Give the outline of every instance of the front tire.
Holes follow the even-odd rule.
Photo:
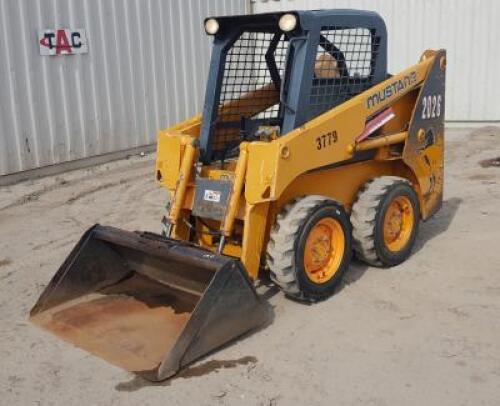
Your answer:
[[[349,265],[351,254],[351,229],[349,219],[341,205],[323,196],[308,196],[296,200],[286,206],[282,212],[278,215],[276,223],[271,231],[267,254],[267,264],[270,270],[270,277],[287,295],[300,300],[315,301],[325,298],[332,294]]]

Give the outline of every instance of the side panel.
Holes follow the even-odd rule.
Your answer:
[[[308,122],[300,127],[270,143],[249,143],[249,162],[245,195],[248,202],[253,204],[268,200],[277,200],[292,182],[299,176],[310,171],[351,159],[356,137],[362,133],[367,118],[389,106],[419,86],[426,78],[432,59],[427,59],[409,68],[350,100]]]
[[[443,194],[444,160],[444,129],[445,95],[446,53],[443,49],[435,53],[434,60],[418,97],[409,129],[409,133],[403,153],[403,158],[406,163],[416,174],[421,192],[421,205],[422,217],[426,219],[433,214],[441,207]],[[429,52],[423,55],[429,57]]]
[[[270,191],[275,178],[275,172],[279,162],[279,146],[277,142],[271,142],[267,143],[261,142],[253,142],[248,144],[248,160],[245,183],[245,195],[246,201],[252,204],[261,201],[268,200],[269,196],[266,198],[267,191]]]
[[[415,179],[412,174],[410,169],[400,160],[379,161],[373,160],[369,160],[361,162],[345,165],[333,168],[315,171],[304,174],[295,179],[279,198],[277,206],[280,208],[296,197],[307,195],[323,195],[339,202],[349,211],[356,198],[358,192],[363,185],[371,179],[376,177],[389,175],[402,177],[407,179],[414,183]]]

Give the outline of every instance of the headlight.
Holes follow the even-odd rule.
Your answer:
[[[291,31],[296,27],[297,23],[297,19],[295,15],[291,14],[285,14],[280,18],[279,22],[279,26],[282,31],[287,32]]]
[[[219,28],[219,24],[216,19],[210,18],[212,19],[208,19],[205,23],[205,29],[206,33],[210,35],[214,35],[218,32]]]

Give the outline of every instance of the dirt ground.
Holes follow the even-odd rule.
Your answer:
[[[328,300],[309,306],[290,301],[273,288],[264,292],[274,309],[274,321],[268,326],[203,359],[173,379],[154,385],[110,365],[38,329],[27,321],[28,312],[56,270],[86,228],[97,222],[125,228],[158,231],[166,195],[153,181],[153,156],[138,157],[0,188],[0,405],[191,405],[245,404],[252,405],[338,404],[344,405],[500,405],[500,166],[479,164],[483,160],[500,157],[500,128],[489,127],[475,130],[447,130],[445,203],[441,211],[422,227],[413,255],[406,263],[391,269],[376,269],[354,262],[340,291]]]

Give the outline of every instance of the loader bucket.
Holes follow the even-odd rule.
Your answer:
[[[190,244],[148,233],[129,232],[110,227],[95,225],[86,232],[55,275],[31,311],[29,320],[59,337],[128,371],[134,372],[154,381],[165,379],[175,374],[179,369],[220,346],[264,323],[269,315],[267,306],[258,296],[241,263],[230,257],[218,255]]]

